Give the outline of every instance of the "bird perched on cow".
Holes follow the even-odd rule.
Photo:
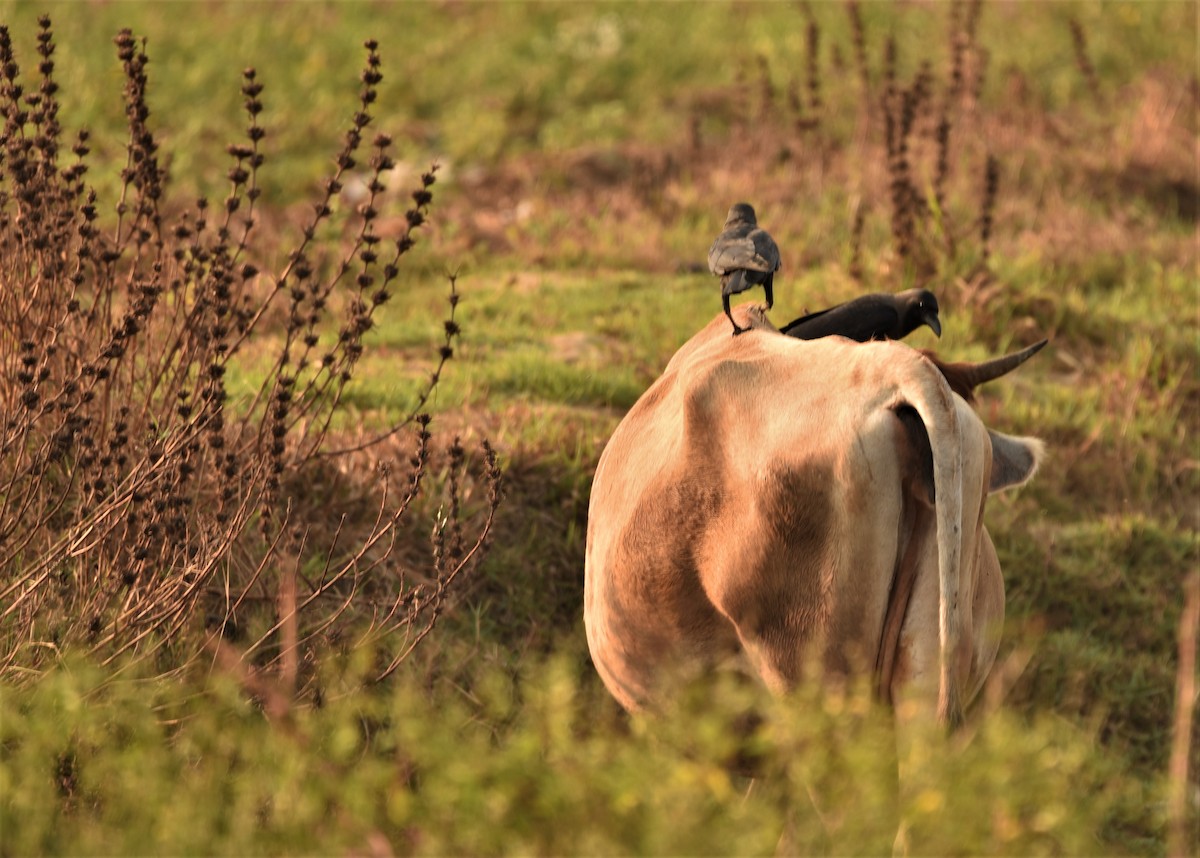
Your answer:
[[[881,293],[868,294],[831,308],[803,316],[780,329],[782,333],[798,339],[810,340],[835,335],[839,335],[858,342],[887,339],[900,340],[923,325],[928,325],[939,338],[941,333],[938,302],[935,295],[927,289],[911,289],[897,294]]]
[[[723,308],[733,326],[734,336],[749,329],[740,327],[734,319],[730,310],[730,296],[762,284],[764,288],[768,310],[773,306],[773,275],[780,267],[780,255],[776,243],[769,234],[758,226],[755,210],[749,203],[739,202],[730,208],[722,231],[711,246],[708,257],[710,271],[721,279]]]

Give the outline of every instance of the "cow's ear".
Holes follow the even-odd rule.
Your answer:
[[[989,493],[1024,484],[1034,475],[1042,459],[1044,452],[1044,444],[1036,438],[1009,436],[988,429],[992,447],[992,463]]]

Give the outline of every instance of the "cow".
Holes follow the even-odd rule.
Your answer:
[[[995,661],[1005,593],[996,552],[982,521],[987,494],[1028,481],[1044,454],[1040,440],[992,432],[952,388],[933,358],[896,341],[857,343],[839,336],[805,342],[780,334],[754,304],[736,308],[752,331],[733,339],[721,314],[682,347],[621,421],[600,457],[591,493],[586,543],[584,620],[592,660],[608,691],[630,712],[656,702],[677,674],[733,664],[755,676],[772,692],[787,692],[809,673],[847,677],[872,672],[878,693],[888,702],[913,691],[923,710],[953,727]],[[987,375],[965,364],[952,364],[950,375],[977,383]]]

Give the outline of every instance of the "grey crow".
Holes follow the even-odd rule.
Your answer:
[[[778,246],[769,234],[757,226],[756,214],[752,206],[746,203],[736,203],[729,211],[723,230],[711,246],[708,257],[710,271],[721,279],[723,307],[733,326],[735,335],[745,332],[733,319],[730,309],[730,296],[747,290],[760,284],[764,287],[768,310],[773,306],[773,274],[781,267]]]

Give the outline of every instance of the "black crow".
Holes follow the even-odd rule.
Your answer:
[[[833,335],[838,335],[860,342],[879,339],[901,339],[922,325],[928,325],[939,338],[941,331],[938,302],[933,293],[924,289],[913,289],[895,294],[872,293],[828,309],[804,316],[783,327],[781,332],[798,339],[811,340]]]
[[[764,287],[768,310],[773,306],[773,274],[781,267],[778,246],[769,234],[757,226],[756,214],[752,206],[746,203],[736,203],[729,211],[723,230],[711,246],[708,257],[710,271],[721,279],[723,307],[733,326],[735,335],[745,332],[733,319],[730,309],[730,296],[747,290],[760,284]]]

